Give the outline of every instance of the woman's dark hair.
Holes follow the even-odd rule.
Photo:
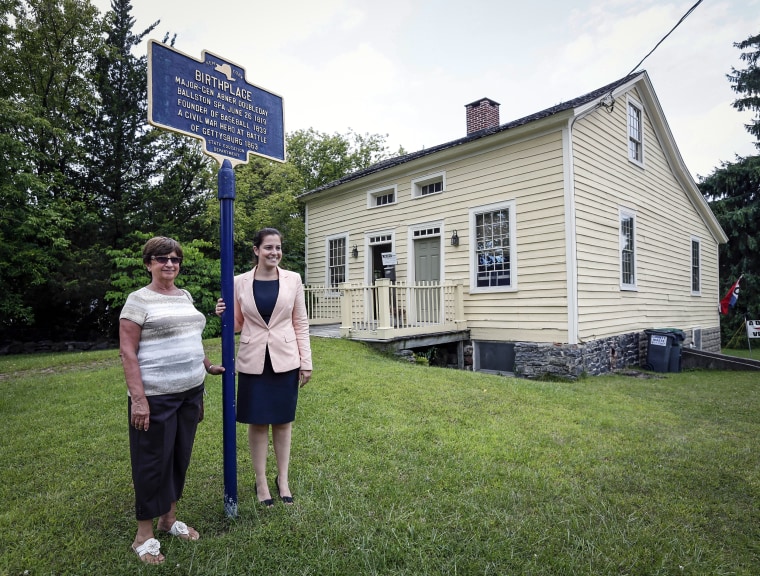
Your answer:
[[[263,241],[264,237],[271,235],[277,235],[282,243],[283,237],[281,233],[277,229],[273,228],[263,228],[257,232],[254,238],[253,243],[253,247],[259,248]]]
[[[152,256],[160,256],[167,255],[174,251],[178,257],[183,258],[183,252],[179,243],[175,240],[171,238],[161,236],[150,238],[143,247],[143,262],[146,264],[150,264]]]

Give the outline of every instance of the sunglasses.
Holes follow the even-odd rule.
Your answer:
[[[172,264],[182,265],[183,258],[179,257],[157,256],[151,256],[151,260],[153,260],[163,265],[171,261]]]

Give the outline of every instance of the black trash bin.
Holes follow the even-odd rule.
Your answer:
[[[648,342],[647,359],[645,368],[658,372],[681,372],[681,354],[682,344],[685,339],[685,335],[683,331],[673,328],[658,328],[660,329],[644,330],[648,337]]]
[[[648,338],[647,358],[645,368],[657,372],[665,372],[669,371],[671,348],[672,343],[670,334],[653,330],[644,330]]]
[[[661,328],[657,331],[671,335],[671,344],[668,369],[669,372],[681,372],[681,359],[682,345],[685,339],[685,334],[682,330],[674,328]]]

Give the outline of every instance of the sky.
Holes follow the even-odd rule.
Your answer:
[[[409,0],[132,0],[135,33],[161,21],[149,37],[161,41],[166,33],[176,34],[175,49],[200,61],[204,50],[244,68],[248,82],[282,97],[286,133],[311,128],[325,134],[383,134],[390,152],[402,147],[409,153],[466,136],[465,105],[485,97],[500,103],[500,123],[506,123],[582,95],[627,75],[695,4],[696,0]],[[725,75],[747,67],[734,45],[760,32],[760,0],[704,0],[638,67],[647,71],[683,160],[695,179],[711,174],[722,162],[759,153],[744,126],[753,119],[752,112],[740,113],[730,105],[737,97]],[[110,0],[92,0],[102,12],[110,8]]]

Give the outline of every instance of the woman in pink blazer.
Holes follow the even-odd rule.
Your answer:
[[[273,506],[274,500],[271,496],[266,476],[266,468],[270,425],[277,466],[275,482],[281,501],[292,505],[293,499],[288,477],[292,430],[299,389],[310,380],[312,368],[308,318],[300,274],[279,268],[282,257],[282,235],[274,228],[265,228],[257,233],[254,239],[253,248],[256,264],[252,270],[234,278],[234,330],[240,334],[236,364],[238,376],[237,421],[248,424],[249,445],[255,474],[257,496],[260,503],[267,507]],[[219,299],[216,308],[217,315],[221,315],[226,308],[224,301]]]

